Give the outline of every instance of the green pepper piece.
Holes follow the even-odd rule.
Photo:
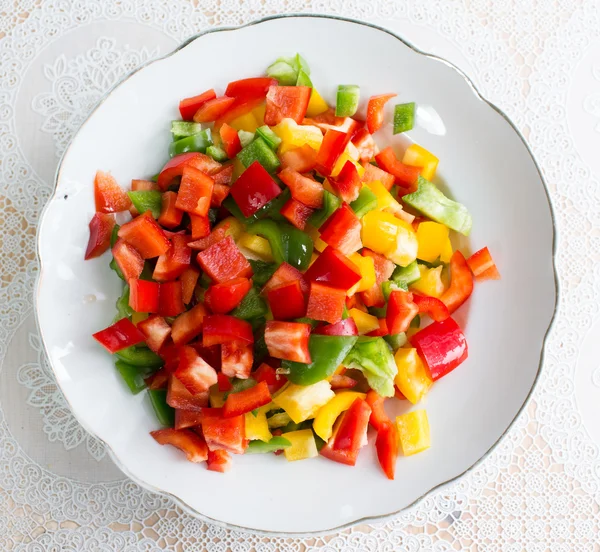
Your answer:
[[[163,359],[152,351],[146,347],[140,346],[131,346],[114,353],[117,358],[133,366],[155,368],[161,367],[164,363]]]
[[[133,313],[133,309],[129,306],[130,292],[130,287],[126,284],[123,289],[121,296],[116,301],[117,314],[112,322],[115,322],[124,318],[129,318]]]
[[[415,105],[414,101],[409,103],[399,104],[395,105],[394,111],[393,132],[394,135],[400,133],[410,131],[414,127],[415,109]]]
[[[286,412],[281,412],[275,414],[268,418],[268,427],[272,429],[275,428],[280,428],[284,427],[289,424],[292,420]]]
[[[151,177],[150,178],[151,181],[156,182],[157,182],[158,178],[160,174],[161,173],[157,173]]]
[[[254,332],[258,330],[265,325],[267,320],[265,316],[261,316],[249,320],[249,322],[252,327],[252,331]]]
[[[387,307],[383,306],[385,307],[369,307],[368,310],[369,314],[378,318],[385,318],[386,316],[387,311]]]
[[[175,409],[169,406],[166,402],[167,390],[163,389],[157,389],[155,390],[148,390],[148,394],[153,408],[160,424],[164,426],[171,427],[174,425]]]
[[[222,162],[227,161],[228,157],[225,151],[219,146],[212,145],[206,148],[206,154],[218,162]]]
[[[207,273],[203,272],[200,278],[199,282],[200,286],[204,289],[206,289],[212,284],[212,280],[208,275]]]
[[[419,270],[417,261],[414,261],[405,267],[396,266],[392,275],[391,280],[398,285],[407,287],[420,279],[421,275]]]
[[[406,334],[403,332],[395,334],[384,336],[384,340],[390,345],[393,351],[395,351],[406,344],[407,340]]]
[[[269,355],[268,350],[264,337],[264,323],[263,326],[258,328],[254,332],[254,365],[257,366]]]
[[[186,137],[171,143],[169,146],[169,152],[170,158],[180,154],[188,152],[198,152],[205,153],[208,146],[212,145],[211,132],[209,128],[191,136]]]
[[[298,73],[297,81],[296,82],[296,86],[308,86],[312,88],[313,86],[312,82],[309,76],[305,71],[301,70]]]
[[[345,304],[343,305],[342,320],[344,320],[350,317],[349,312],[346,305]]]
[[[390,280],[382,283],[382,292],[384,296],[385,301],[388,301],[391,294],[393,290],[399,290],[408,291],[408,286],[403,283],[399,283],[399,284],[395,282]]]
[[[296,431],[304,429],[312,429],[313,419],[307,420],[299,423],[291,422],[281,429],[284,434],[289,432]]]
[[[146,388],[144,378],[149,376],[154,370],[135,366],[126,363],[118,359],[115,363],[116,368],[132,393],[137,394]]]
[[[254,284],[260,288],[262,288],[272,276],[278,267],[276,263],[269,263],[264,261],[258,260],[249,259],[249,262],[252,268],[253,272],[252,278],[254,282]]]
[[[114,246],[118,239],[118,232],[120,228],[119,224],[115,224],[111,233],[111,237],[110,244],[111,248]]]
[[[413,328],[420,328],[421,319],[419,314],[417,314],[413,319],[410,324],[410,327]]]
[[[279,436],[276,436],[271,438],[267,443],[259,440],[251,441],[245,451],[245,454],[255,454],[275,452],[287,448],[291,446],[291,442],[283,437]]]
[[[320,452],[323,447],[325,446],[326,442],[322,438],[315,434],[314,433],[314,437],[316,446],[318,452]]]
[[[264,299],[260,296],[260,292],[256,287],[252,287],[244,297],[239,305],[231,313],[231,315],[244,320],[249,320],[266,315],[268,311],[267,305]]]
[[[300,318],[294,319],[294,322],[307,324],[311,326],[313,330],[320,322],[317,320],[312,319],[307,317],[302,317]]]
[[[367,213],[372,210],[377,208],[377,198],[371,189],[366,186],[363,186],[356,200],[350,203],[350,206],[354,212],[356,216],[360,219]]]
[[[113,257],[113,259],[110,261],[109,266],[112,270],[116,272],[117,276],[124,281],[125,279],[121,271]]]
[[[414,193],[403,196],[402,200],[408,205],[419,211],[431,219],[439,223],[444,224],[450,228],[466,236],[470,233],[472,225],[472,218],[465,206],[448,198],[432,183],[420,176],[418,177],[418,189]]]
[[[397,373],[397,367],[390,349],[387,343],[380,337],[370,337],[360,336],[357,340],[353,348],[344,360],[340,363],[348,368],[361,370],[366,378],[370,387],[383,397],[390,397],[394,396],[394,379]]]
[[[306,364],[289,361],[282,361],[282,368],[288,368],[290,371],[287,377],[290,382],[300,385],[310,385],[318,382],[332,375],[339,366],[355,344],[358,338],[355,336],[336,336],[318,335],[312,334],[309,340],[309,347],[312,363]]]
[[[266,73],[267,77],[275,78],[281,86],[292,86],[296,84],[298,72],[291,64],[283,60],[277,60],[267,68]]]
[[[318,229],[339,207],[341,203],[338,197],[326,190],[323,191],[323,206],[321,209],[317,210],[309,217],[308,222],[314,227]]]
[[[290,199],[291,195],[289,188],[285,188],[279,195],[262,207],[251,216],[246,218],[242,213],[232,196],[230,195],[224,200],[222,205],[237,219],[244,224],[247,225],[262,219],[267,218],[274,220],[281,221],[285,220],[280,211],[284,204]]]
[[[307,234],[287,223],[277,223],[272,220],[262,220],[252,224],[247,227],[246,231],[251,234],[259,234],[269,241],[274,258],[277,263],[287,262],[289,264],[302,271],[307,269],[313,252],[313,243],[311,238]]]
[[[173,135],[173,140],[176,141],[180,139],[200,133],[203,129],[202,124],[193,122],[185,121],[180,121],[176,120],[171,122],[171,132]]]
[[[337,91],[335,115],[339,117],[351,117],[356,113],[360,97],[360,89],[358,85],[339,85]]]
[[[230,393],[236,393],[254,387],[257,383],[253,378],[241,379],[234,378],[232,382],[232,389],[224,394],[222,398],[226,399]]]
[[[157,219],[160,215],[162,202],[162,192],[149,190],[147,191],[131,191],[127,193],[135,209],[141,214],[149,210],[151,211],[153,218]]]
[[[271,130],[269,126],[263,125],[256,130],[256,134],[262,138],[269,146],[273,150],[277,150],[282,141],[280,137]]]
[[[280,162],[277,156],[269,146],[265,140],[259,136],[255,138],[252,142],[243,148],[236,156],[247,169],[254,161],[258,161],[262,165],[264,169],[271,173],[275,171],[280,165]]]
[[[238,134],[242,148],[246,147],[248,145],[253,141],[255,137],[255,133],[247,131],[242,130],[238,130]]]

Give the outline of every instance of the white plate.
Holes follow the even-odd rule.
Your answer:
[[[553,223],[548,198],[540,173],[522,138],[504,115],[480,97],[464,76],[450,64],[418,52],[391,33],[362,23],[323,17],[295,16],[269,19],[248,26],[204,33],[163,59],[148,64],[112,90],[83,125],[65,155],[57,175],[57,187],[40,223],[39,250],[42,266],[37,295],[37,312],[40,329],[55,376],[76,417],[90,433],[105,441],[121,470],[145,487],[170,494],[197,515],[228,525],[262,531],[292,533],[322,531],[398,512],[472,467],[498,442],[525,403],[539,372],[544,339],[555,309],[556,292],[553,262]],[[94,213],[93,180],[97,168],[110,171],[125,188],[132,178],[146,178],[158,171],[166,159],[170,121],[178,117],[178,100],[212,87],[221,92],[230,80],[262,74],[274,58],[299,51],[309,62],[313,82],[331,104],[338,83],[360,84],[363,114],[368,96],[395,91],[400,102],[415,101],[419,107],[419,124],[409,135],[440,158],[438,184],[447,185],[454,197],[468,206],[474,219],[470,250],[489,245],[502,274],[502,281],[477,285],[471,300],[456,316],[465,327],[470,349],[469,360],[434,386],[421,407],[427,407],[432,433],[432,448],[423,454],[398,458],[396,480],[387,481],[377,463],[372,438],[353,469],[321,458],[292,463],[270,454],[235,458],[233,471],[225,475],[207,471],[204,466],[189,463],[174,448],[158,446],[148,434],[158,426],[145,393],[133,397],[122,383],[110,356],[91,338],[92,333],[110,324],[121,284],[108,267],[108,256],[84,262],[89,220]],[[401,150],[401,139],[386,131],[379,144],[395,143]]]

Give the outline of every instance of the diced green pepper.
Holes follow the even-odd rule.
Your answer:
[[[278,60],[267,68],[266,73],[268,77],[275,78],[281,86],[291,86],[296,84],[298,72],[295,68],[286,61]]]
[[[111,233],[111,237],[110,244],[111,248],[114,246],[118,239],[118,232],[120,228],[120,225],[116,224],[115,224]]]
[[[112,270],[116,272],[117,275],[120,279],[125,280],[125,279],[121,271],[113,257],[113,259],[110,261],[109,266]]]
[[[207,148],[212,144],[211,132],[210,129],[205,129],[200,132],[191,136],[186,137],[171,143],[169,146],[169,152],[170,158],[180,154],[188,152],[198,152],[205,153]]]
[[[397,373],[397,367],[390,349],[387,343],[380,337],[367,337],[361,336],[357,340],[354,346],[348,355],[341,364],[352,369],[357,369],[363,372],[371,388],[383,397],[389,397],[394,396],[394,379]]]
[[[173,140],[176,141],[180,139],[200,133],[203,129],[202,124],[193,122],[185,121],[180,121],[176,120],[171,122],[171,132],[173,135]]]
[[[323,206],[321,209],[317,210],[309,217],[308,222],[317,229],[338,209],[341,203],[339,198],[335,195],[324,189],[323,194]]]
[[[253,271],[252,279],[255,282],[253,283],[261,289],[272,276],[278,267],[276,263],[269,263],[264,261],[248,259]]]
[[[227,398],[228,394],[233,393],[237,393],[254,387],[258,383],[252,378],[242,379],[234,378],[232,382],[232,388],[229,392],[225,393],[224,398],[225,399]]]
[[[352,117],[356,112],[358,107],[360,96],[360,88],[356,85],[339,85],[338,88],[336,100],[336,106],[335,115],[339,117]]]
[[[264,325],[254,330],[254,363],[257,367],[262,361],[265,358],[269,355],[268,350],[264,337],[264,331],[265,327]]]
[[[199,282],[200,286],[204,289],[206,289],[212,284],[212,280],[208,274],[204,272],[203,272],[200,278]]]
[[[250,441],[245,451],[245,454],[258,454],[274,452],[284,449],[291,446],[291,442],[283,437],[279,436],[276,436],[271,438],[268,442],[257,440]]]
[[[260,296],[260,292],[256,287],[252,287],[244,297],[239,305],[232,311],[231,315],[241,319],[248,320],[266,315],[268,311],[267,305],[264,299]]]
[[[228,157],[225,151],[219,146],[212,145],[206,148],[206,154],[218,162],[222,162],[227,161]]]
[[[312,82],[309,76],[305,71],[301,70],[298,73],[297,81],[296,82],[296,86],[308,86],[312,88],[313,86]]]
[[[264,125],[256,129],[256,134],[262,138],[269,146],[273,150],[277,150],[282,141],[280,137],[271,130],[269,126]]]
[[[135,366],[126,363],[118,359],[115,363],[116,368],[127,385],[133,394],[137,394],[146,388],[144,378],[149,376],[154,370]]]
[[[305,317],[300,317],[302,318],[298,318],[294,319],[294,322],[307,324],[311,326],[312,329],[316,328],[316,327],[320,322],[311,318]]]
[[[254,161],[258,161],[267,172],[274,172],[280,166],[280,162],[277,156],[265,141],[261,136],[255,138],[252,142],[243,148],[236,156],[247,169]]]
[[[253,141],[255,137],[255,133],[243,130],[238,130],[238,134],[242,148],[246,147],[248,145]]]
[[[117,299],[116,303],[117,313],[113,321],[115,322],[122,319],[130,317],[133,313],[133,309],[129,306],[130,290],[129,286],[126,284],[123,289],[121,296]]]
[[[384,336],[384,339],[392,349],[395,351],[406,344],[407,340],[406,334],[403,332],[395,334]]]
[[[279,428],[284,427],[292,421],[288,414],[285,412],[281,412],[275,414],[268,418],[268,428]]]
[[[386,281],[382,283],[382,292],[384,296],[385,301],[388,301],[389,297],[394,290],[399,290],[408,291],[408,286],[402,282],[397,283],[391,280],[390,281]]]
[[[343,305],[342,320],[344,320],[350,317],[350,315],[346,305],[345,304]]]
[[[363,186],[356,200],[350,203],[350,206],[354,212],[356,216],[360,219],[367,213],[372,210],[377,208],[377,197],[371,189],[367,186]]]
[[[153,217],[156,219],[160,216],[162,201],[162,192],[149,190],[147,191],[131,191],[127,193],[133,205],[138,212],[142,214],[149,210],[151,211]]]
[[[114,353],[117,358],[131,365],[139,367],[157,368],[163,365],[164,363],[163,359],[155,353],[146,347],[142,346],[131,346]]]
[[[391,278],[395,283],[399,285],[403,285],[407,287],[420,279],[421,275],[419,270],[417,261],[414,261],[405,267],[396,266]]]
[[[415,107],[414,101],[409,103],[399,104],[395,105],[394,111],[393,134],[396,134],[409,131],[414,127]]]
[[[410,324],[410,327],[413,328],[420,328],[421,319],[419,314],[417,314],[413,319]]]
[[[261,316],[259,317],[253,318],[249,320],[249,324],[250,323],[252,327],[252,331],[254,332],[258,330],[266,324],[266,318],[265,316]]]
[[[149,397],[159,423],[164,426],[171,427],[174,425],[175,409],[169,406],[166,401],[167,390],[163,389],[158,389],[154,390],[148,390]]]
[[[386,317],[387,307],[383,306],[385,307],[369,307],[368,310],[369,314],[378,318],[384,318]]]

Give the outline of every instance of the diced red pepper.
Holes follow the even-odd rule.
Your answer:
[[[253,363],[253,344],[241,344],[234,341],[221,344],[221,369],[224,374],[230,377],[236,377],[240,379],[246,379],[249,377]]]
[[[298,201],[309,207],[317,209],[322,207],[324,191],[322,184],[287,167],[281,171],[278,176],[290,189],[292,197]]]
[[[222,344],[230,342],[235,342],[241,345],[251,344],[254,340],[252,330],[252,326],[247,322],[232,316],[220,314],[206,316],[203,321],[203,346],[208,346]]]
[[[468,358],[468,348],[466,338],[458,324],[450,317],[441,322],[435,322],[416,333],[410,339],[411,344],[415,347],[422,358],[432,380],[437,380],[450,372]]]
[[[281,189],[269,174],[258,161],[254,161],[239,177],[232,186],[230,193],[244,216],[249,217],[281,193]]]
[[[312,214],[315,211],[291,197],[280,210],[281,215],[283,216],[298,229],[304,230],[308,219]]]
[[[227,96],[221,96],[208,101],[201,106],[196,112],[193,117],[193,120],[198,123],[203,123],[215,121],[230,109],[236,98],[231,98]]]
[[[159,356],[163,359],[164,363],[163,368],[167,371],[169,375],[174,373],[179,365],[180,355],[180,347],[174,344],[172,340],[168,340],[158,352]]]
[[[172,329],[172,336],[173,342],[177,345],[184,345],[201,333],[203,321],[208,314],[208,312],[203,304],[199,303],[189,310],[180,314],[173,322]]]
[[[348,204],[344,202],[323,224],[320,228],[320,236],[322,240],[339,251],[345,256],[362,249],[361,232],[361,223]]]
[[[252,286],[252,282],[246,278],[237,278],[223,283],[210,285],[206,292],[204,298],[206,306],[215,314],[224,314],[232,310],[239,305]]]
[[[270,126],[276,125],[284,119],[289,118],[293,119],[296,123],[300,124],[305,117],[312,90],[310,86],[270,86],[266,96],[266,109],[264,118],[265,124]]]
[[[286,384],[287,380],[283,375],[278,376],[275,369],[264,361],[256,371],[253,376],[258,383],[265,382],[268,386],[271,393],[274,393]]]
[[[131,346],[139,344],[145,340],[144,334],[127,318],[123,318],[107,328],[93,334],[94,338],[111,353],[114,353]]]
[[[418,314],[419,310],[418,306],[413,302],[413,293],[400,290],[395,290],[391,292],[388,302],[386,317],[387,327],[390,335],[404,332],[408,329],[413,318]]]
[[[252,276],[252,269],[250,264],[240,251],[230,235],[214,244],[202,252],[198,253],[197,259],[201,267],[213,281],[220,283],[225,282],[233,278],[244,277],[248,278]]]
[[[499,272],[487,247],[484,247],[472,255],[467,261],[467,263],[473,274],[478,282],[490,279],[499,280],[501,277]],[[91,228],[91,222],[90,224],[90,230]]]
[[[221,449],[217,449],[213,451],[209,450],[208,453],[207,465],[207,469],[211,471],[215,471],[221,473],[225,473],[231,469],[232,465],[232,461],[231,457],[227,451]]]
[[[158,314],[171,317],[176,316],[185,311],[185,306],[182,299],[182,287],[180,281],[160,283],[159,298],[159,305]]]
[[[132,179],[131,186],[132,191],[159,191],[160,189],[157,183],[153,181],[149,180]]]
[[[228,418],[241,415],[261,407],[271,402],[271,395],[268,386],[266,382],[261,382],[252,387],[236,393],[230,393],[227,398],[223,407],[223,417]]]
[[[130,290],[129,301],[129,305],[135,312],[150,313],[158,311],[159,301],[159,284],[155,282],[137,279],[131,279],[129,282]]]
[[[148,211],[120,227],[117,235],[126,242],[133,246],[140,254],[145,259],[153,258],[163,254],[168,250],[171,244],[164,232],[154,219],[149,211]]]
[[[178,277],[190,266],[191,258],[191,250],[187,243],[187,236],[180,234],[174,234],[171,239],[171,246],[167,252],[158,258],[153,275],[154,280],[161,282],[172,280]]]
[[[215,183],[213,189],[213,193],[211,199],[211,207],[216,208],[221,207],[222,203],[228,196],[230,192],[230,187],[225,184],[219,184]]]
[[[256,98],[260,97],[264,99],[270,87],[278,84],[276,79],[265,77],[255,77],[253,78],[247,78],[235,81],[229,83],[226,89],[225,94],[230,97]]]
[[[161,368],[161,369],[155,372],[148,377],[144,380],[147,387],[152,390],[161,389],[166,388],[169,380],[170,374],[165,368]]]
[[[378,432],[376,442],[377,457],[382,468],[388,479],[393,480],[395,476],[395,471],[398,452],[398,437],[395,425],[390,422],[384,425]]]
[[[318,282],[312,281],[310,284],[310,290],[307,309],[306,316],[312,319],[325,321],[334,324],[341,321],[345,304],[346,294],[344,290],[332,287]]]
[[[213,450],[223,449],[235,454],[242,454],[247,446],[247,441],[245,437],[245,423],[244,416],[240,416],[228,418],[223,417],[223,408],[204,408],[202,414],[202,432],[208,446],[209,450]]]
[[[208,451],[207,444],[201,436],[191,430],[185,429],[180,430],[168,428],[150,432],[151,436],[161,445],[172,445],[185,453],[188,461],[198,463],[206,461],[208,457]]]
[[[222,141],[223,147],[228,157],[231,159],[237,155],[242,148],[240,139],[237,131],[232,127],[225,122],[219,129],[219,133]]]
[[[330,175],[338,159],[345,149],[351,138],[350,133],[341,132],[336,130],[330,129],[325,134],[316,158],[316,167],[319,173],[325,176]]]
[[[166,163],[158,176],[157,183],[160,189],[164,191],[171,185],[176,177],[181,176],[185,167],[190,166],[199,170],[208,175],[212,175],[222,170],[222,165],[207,155],[197,152],[189,152],[175,156]]]
[[[307,125],[316,126],[321,129],[324,134],[329,130],[334,130],[352,135],[360,125],[360,123],[350,117],[337,117],[335,114],[335,108],[329,108],[324,112],[312,118],[305,118],[302,124]]]
[[[202,251],[206,249],[227,237],[230,224],[228,221],[221,226],[214,228],[211,233],[207,236],[203,238],[190,242],[188,242],[188,246],[192,249]]]
[[[128,210],[132,204],[130,199],[126,192],[120,187],[113,176],[108,173],[101,171],[97,171],[94,182],[94,191],[96,212],[105,213],[114,213]]]
[[[296,280],[300,281],[302,292],[307,295],[309,289],[309,285],[304,276],[299,270],[289,264],[284,262],[278,268],[264,286],[262,292],[267,294],[270,290],[283,284],[289,282]]]
[[[311,363],[311,358],[308,346],[311,328],[308,324],[292,322],[269,321],[266,325],[264,337],[270,356],[284,360],[294,361],[304,363]]]
[[[347,291],[361,279],[360,271],[356,265],[346,258],[343,254],[332,247],[327,247],[309,268],[305,274],[306,280],[319,282],[340,289]]]
[[[367,307],[383,307],[385,303],[385,299],[382,291],[381,284],[390,279],[395,267],[394,263],[382,255],[364,247],[360,254],[365,257],[370,257],[373,259],[376,277],[376,283],[370,288],[360,293],[362,300]]]
[[[221,370],[221,350],[222,346],[218,345],[214,345],[209,347],[204,347],[200,341],[196,341],[191,345],[205,361],[217,370]]]
[[[368,311],[359,294],[355,294],[346,298],[346,306],[348,310],[355,308],[363,312],[367,313]]]
[[[171,334],[171,328],[164,318],[158,315],[153,315],[141,321],[137,324],[138,329],[144,334],[146,343],[151,350],[157,353],[161,349],[165,342]]]
[[[194,348],[187,346],[183,346],[180,350],[180,362],[178,367],[174,374],[175,377],[181,381],[188,391],[194,395],[206,392],[213,385],[217,383],[217,375],[216,370],[205,361],[197,352]]]
[[[208,216],[201,216],[190,214],[191,226],[190,225],[191,235],[192,239],[196,240],[204,238],[210,235],[210,222]]]
[[[358,382],[352,378],[348,376],[340,374],[336,374],[332,376],[330,383],[332,390],[346,389],[350,389],[356,386]]]
[[[461,252],[458,250],[453,253],[450,262],[450,274],[451,282],[449,288],[444,292],[440,298],[442,302],[446,305],[450,314],[457,310],[470,296],[473,290],[474,284],[474,279],[470,268]]]
[[[231,183],[233,175],[233,164],[228,164],[223,166],[220,170],[211,174],[215,184],[215,186],[220,185],[224,185],[229,186]],[[215,193],[213,191],[213,196]]]
[[[217,385],[220,392],[227,392],[232,390],[233,386],[231,381],[229,377],[220,371],[217,375],[218,377]]]
[[[366,400],[371,409],[371,413],[369,422],[374,429],[379,432],[387,424],[392,423],[385,411],[384,406],[385,399],[376,392],[371,390],[367,393]]]
[[[313,331],[314,334],[336,336],[352,336],[359,335],[357,326],[353,318],[349,317],[334,324],[325,325],[317,328]]]
[[[420,167],[415,167],[403,164],[396,157],[392,148],[388,146],[374,157],[381,168],[391,174],[395,177],[395,183],[404,188],[415,190],[417,182],[421,169]]]
[[[372,136],[367,129],[363,127],[355,131],[352,137],[352,142],[357,149],[359,154],[359,158],[361,162],[369,162],[374,156],[378,150],[375,142]]]
[[[183,169],[180,187],[177,196],[176,207],[181,210],[199,216],[207,216],[210,206],[214,183],[212,178],[196,168],[186,165]]]
[[[185,305],[187,305],[191,302],[197,282],[200,276],[200,271],[195,268],[190,266],[184,270],[179,279],[181,283],[182,287],[182,300]]]
[[[288,168],[303,174],[315,169],[317,152],[309,144],[304,144],[304,145],[295,149],[287,151],[280,156],[281,166],[282,170]]]
[[[435,321],[442,321],[449,317],[450,315],[449,311],[445,304],[439,299],[432,297],[414,293],[413,296],[413,300],[419,310],[419,314],[427,314]]]
[[[264,103],[264,97],[241,97],[235,98],[235,100],[226,111],[215,120],[214,127],[215,130],[220,128],[223,124],[232,122],[239,117],[248,113],[263,103]]]
[[[179,109],[182,119],[186,121],[192,121],[195,114],[199,108],[207,102],[216,98],[216,94],[213,88],[199,95],[181,100],[179,104]]]
[[[186,429],[192,427],[197,427],[201,425],[202,414],[201,411],[186,410],[180,409],[175,409],[175,419],[174,428],[178,430],[181,429]]]
[[[175,376],[171,375],[169,379],[166,403],[173,408],[200,412],[208,406],[209,400],[209,393],[208,391],[194,395],[188,391],[182,382],[178,380]]]
[[[380,337],[384,336],[389,335],[389,331],[388,331],[386,318],[378,318],[379,328],[368,333],[367,332],[367,336],[372,337]]]
[[[306,299],[301,286],[300,280],[292,280],[271,288],[267,293],[269,303],[274,319],[279,320],[286,320],[303,317],[306,313]]]
[[[366,122],[368,131],[372,134],[379,130],[383,124],[384,106],[390,99],[397,96],[397,94],[390,93],[392,94],[383,94],[370,97],[367,106],[367,118]]]
[[[89,229],[90,235],[84,258],[86,260],[100,256],[109,249],[113,229],[115,224],[114,215],[98,212],[93,217],[89,224]]]
[[[183,217],[183,211],[177,208],[176,205],[178,194],[172,191],[167,191],[163,193],[162,198],[161,211],[157,222],[162,226],[168,228],[174,228],[180,225]]]
[[[365,183],[377,181],[381,182],[384,187],[389,191],[390,191],[395,183],[395,179],[393,175],[370,163],[366,163],[364,166],[365,170],[362,177],[362,182]]]
[[[361,178],[354,163],[347,161],[336,178],[333,178],[329,181],[339,197],[341,197],[343,201],[349,203],[357,199],[361,188],[362,187]]]

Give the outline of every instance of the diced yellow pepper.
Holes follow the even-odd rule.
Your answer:
[[[260,259],[266,262],[273,262],[274,258],[273,257],[271,248],[268,240],[257,235],[253,235],[243,232],[239,237],[237,241],[239,247],[247,250]]]
[[[418,242],[418,249],[417,258],[429,262],[433,262],[440,256],[449,237],[449,230],[445,225],[435,222],[427,221],[419,224],[416,234]]]
[[[134,325],[136,325],[140,322],[147,319],[149,317],[149,313],[137,312],[134,311],[131,318]]]
[[[438,158],[421,146],[417,144],[412,144],[405,152],[402,162],[405,164],[412,166],[422,167],[421,175],[426,179],[431,181],[435,175],[436,170],[439,162]]]
[[[313,252],[309,263],[309,267],[310,266],[318,259],[319,255],[319,254],[314,251]]]
[[[429,448],[431,444],[430,433],[430,429],[426,411],[424,410],[417,410],[397,417],[396,422],[400,444],[405,456],[413,455]]]
[[[360,163],[358,159],[359,155],[358,151],[354,145],[350,142],[344,152],[340,156],[336,162],[331,173],[333,177],[337,176],[347,161],[352,162],[355,166],[360,177],[364,174],[364,167]]]
[[[375,330],[379,328],[379,323],[377,318],[356,308],[349,309],[349,314],[354,320],[358,329],[359,335],[363,335]]]
[[[283,450],[287,461],[292,461],[301,460],[318,456],[318,452],[314,435],[311,429],[306,429],[285,433],[281,436],[290,441],[291,445]]]
[[[236,130],[242,130],[248,132],[254,133],[259,125],[252,111],[240,116],[233,120],[229,124]]]
[[[453,254],[453,250],[451,241],[449,237],[448,237],[445,242],[441,252],[440,255],[440,261],[444,263],[448,263],[450,260]]]
[[[305,228],[305,232],[310,236],[313,242],[315,248],[318,252],[322,252],[328,245],[320,238],[320,234],[318,229],[317,229],[311,225],[307,225]]]
[[[238,240],[244,232],[244,226],[239,220],[232,216],[231,216],[224,219],[215,226],[215,230],[229,224],[226,234],[231,236],[235,242]]]
[[[269,429],[269,428],[265,410],[260,408],[256,417],[252,412],[245,413],[245,435],[248,440],[259,440],[267,442],[273,437]]]
[[[306,113],[306,117],[314,117],[326,111],[329,107],[325,100],[322,97],[317,90],[313,86],[310,98]]]
[[[288,151],[307,144],[315,150],[319,149],[323,139],[323,135],[320,129],[316,126],[298,125],[293,119],[285,118],[278,124],[270,128],[280,137],[282,141],[277,153],[282,154]]]
[[[245,167],[244,166],[238,158],[236,157],[233,161],[233,170],[232,181],[234,181],[245,171]]]
[[[411,225],[403,220],[398,219],[398,232],[396,238],[396,242],[395,249],[386,253],[386,256],[395,263],[403,267],[407,266],[417,258],[418,244],[416,235]]]
[[[382,254],[400,266],[406,266],[416,259],[418,244],[416,236],[411,225],[387,212],[374,210],[367,213],[361,220],[362,227],[361,236],[363,246]]]
[[[328,441],[332,434],[333,430],[333,425],[340,414],[348,409],[357,398],[365,399],[366,394],[364,393],[349,391],[340,392],[325,405],[321,408],[315,417],[313,424],[313,429],[316,434],[324,440]]]
[[[266,109],[266,104],[264,103],[257,107],[252,110],[252,114],[253,114],[256,120],[258,126],[262,126],[265,124],[264,121],[264,117]]]
[[[322,406],[334,397],[329,381],[323,380],[308,386],[303,386],[289,383],[277,396],[273,397],[273,402],[278,406],[287,412],[290,417],[295,423],[299,423],[314,416]]]
[[[395,380],[395,384],[402,393],[411,403],[415,404],[421,400],[433,383],[429,377],[422,361],[415,348],[400,348],[396,351],[395,360],[398,370]]]
[[[376,276],[373,257],[364,257],[358,253],[353,253],[347,257],[351,261],[359,268],[361,276],[361,280],[354,285],[347,293],[348,297],[354,295],[356,292],[368,290],[376,283]]]
[[[224,396],[225,392],[218,391],[218,385],[212,385],[209,390],[209,400],[211,408],[220,408],[224,406],[225,400]]]
[[[438,298],[444,293],[445,287],[441,277],[443,268],[441,265],[434,268],[428,268],[422,265],[419,265],[419,269],[421,274],[421,278],[410,286],[410,289],[421,293],[427,295]]]
[[[399,208],[401,211],[402,207],[400,205],[380,181],[374,181],[366,183],[366,184],[369,189],[374,193],[377,198],[377,208],[380,210],[384,210],[388,209],[392,210]]]

